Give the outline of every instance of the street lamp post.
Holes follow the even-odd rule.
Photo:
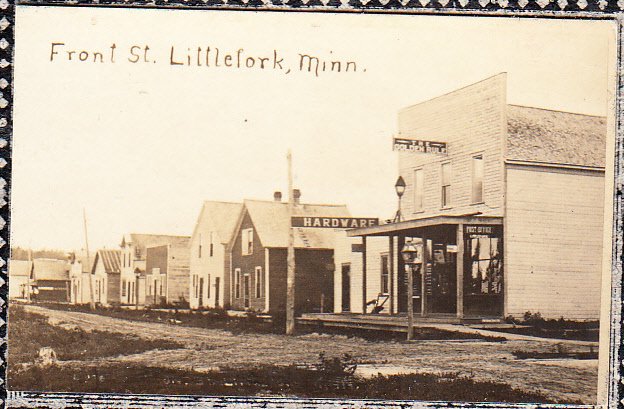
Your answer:
[[[413,304],[413,271],[418,251],[413,243],[410,242],[405,244],[401,251],[404,262],[405,262],[407,276],[407,319],[407,340],[410,341],[413,337],[413,321],[414,317]]]
[[[401,212],[401,199],[405,191],[406,185],[406,184],[402,176],[399,176],[395,184],[395,190],[398,197],[398,207],[394,220],[395,223],[400,222],[402,217]]]

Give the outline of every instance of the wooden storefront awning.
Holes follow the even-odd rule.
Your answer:
[[[379,236],[394,236],[418,229],[443,225],[457,225],[461,224],[482,225],[503,225],[503,217],[491,216],[461,215],[441,215],[404,221],[396,223],[391,223],[369,227],[347,230],[347,237],[354,237]]]

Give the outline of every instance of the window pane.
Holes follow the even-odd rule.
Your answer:
[[[424,177],[422,168],[414,171],[414,210],[418,211],[423,209],[424,181]]]
[[[483,186],[484,168],[483,159],[482,155],[473,157],[473,175],[472,196],[472,200],[474,203],[483,202]]]

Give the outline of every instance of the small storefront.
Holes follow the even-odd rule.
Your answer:
[[[389,282],[397,281],[397,294],[390,285],[390,305],[397,305],[397,310],[389,313],[407,313],[410,294],[408,283],[412,274],[412,307],[414,312],[422,316],[449,316],[463,318],[502,318],[504,310],[503,231],[502,218],[479,216],[439,216],[351,230],[347,234],[352,237],[363,237],[363,273],[366,274],[366,237],[384,236],[389,238]],[[405,261],[402,252],[408,246],[415,253],[409,262]],[[366,295],[366,280],[362,281],[362,293]],[[367,311],[364,304],[362,310]]]

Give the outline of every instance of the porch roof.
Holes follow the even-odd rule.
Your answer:
[[[354,237],[377,236],[390,236],[399,235],[410,231],[416,229],[442,225],[457,225],[461,224],[484,225],[503,225],[503,218],[496,216],[457,215],[439,215],[435,216],[409,220],[396,223],[390,223],[370,227],[347,230],[347,237]]]

